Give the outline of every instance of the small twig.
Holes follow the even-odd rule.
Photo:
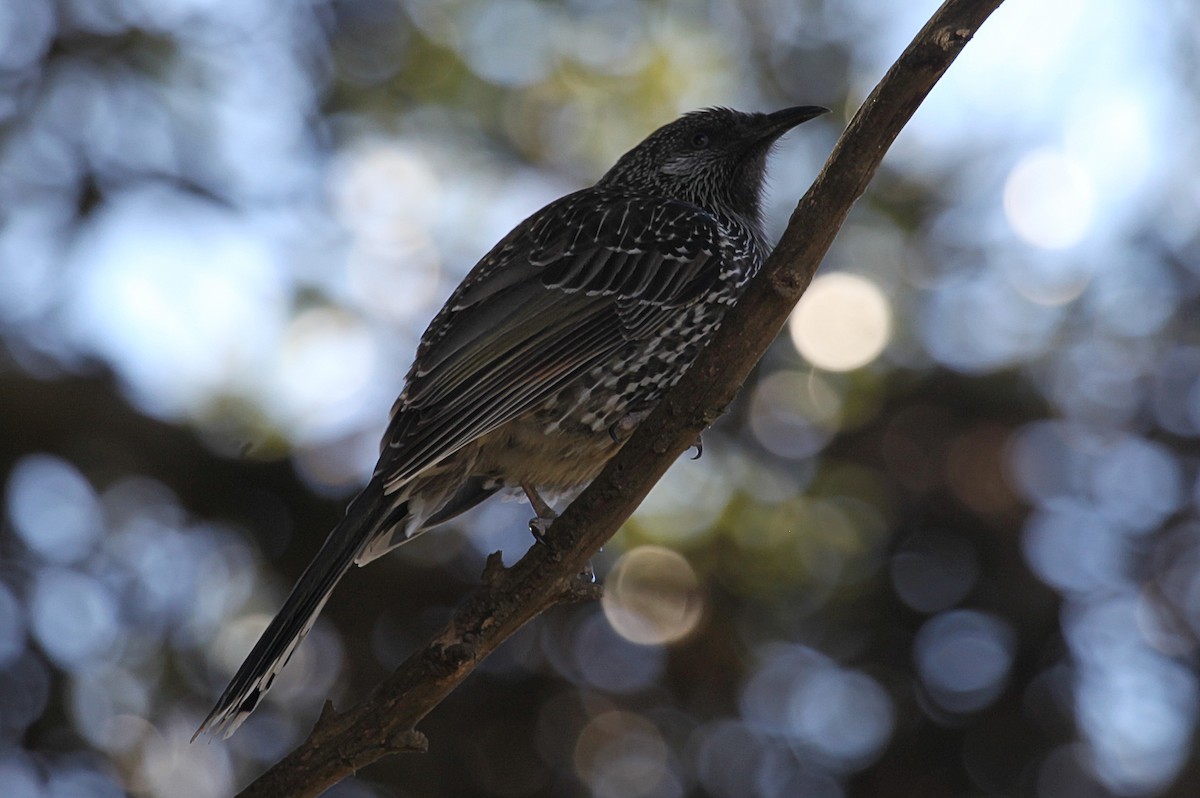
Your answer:
[[[320,714],[315,724],[315,728],[319,728],[327,726],[336,722],[339,716],[334,707],[332,700],[327,699],[324,703]]]
[[[487,558],[484,570],[481,578],[481,582],[484,589],[491,589],[495,587],[506,570],[503,561],[503,554],[500,550],[490,554]]]

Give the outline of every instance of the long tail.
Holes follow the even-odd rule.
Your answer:
[[[376,478],[350,504],[344,518],[333,530],[314,559],[302,575],[284,604],[256,644],[193,737],[206,733],[228,738],[256,707],[296,648],[311,628],[337,583],[368,544],[384,529],[389,528],[404,511],[403,506],[393,507],[383,500],[382,486]]]

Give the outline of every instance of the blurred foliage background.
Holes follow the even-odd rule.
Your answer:
[[[134,795],[206,798],[229,794],[302,739],[326,697],[353,702],[426,637],[477,582],[486,553],[502,548],[511,563],[530,545],[525,505],[496,501],[347,578],[260,711],[230,741],[188,743],[192,732],[374,462],[375,446],[421,330],[457,280],[510,227],[550,199],[593,181],[627,148],[682,111],[720,103],[752,111],[819,102],[836,112],[785,137],[772,161],[771,229],[777,233],[854,109],[937,4],[931,0],[513,0],[5,0],[0,26],[0,796],[19,798]],[[956,63],[894,147],[781,338],[696,461],[681,460],[595,564],[609,591],[604,604],[559,608],[523,630],[426,721],[430,753],[389,759],[329,792],[335,796],[663,796],[1186,796],[1200,783],[1198,748],[1200,597],[1200,142],[1196,4],[1183,0],[1008,0]]]

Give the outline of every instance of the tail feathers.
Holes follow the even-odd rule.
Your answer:
[[[281,609],[269,625],[197,731],[193,738],[205,733],[228,738],[253,711],[314,623],[337,583],[377,534],[381,521],[395,517],[397,509],[382,500],[382,487],[373,480],[350,504],[345,517],[331,533],[314,559],[302,575]]]
[[[502,487],[502,483],[494,478],[473,477],[466,479],[450,497],[439,497],[431,507],[422,495],[396,494],[407,498],[378,522],[376,533],[355,559],[355,564],[362,566],[411,540],[428,529],[445,522],[470,509],[495,493]]]

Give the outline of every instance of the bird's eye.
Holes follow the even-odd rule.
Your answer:
[[[702,148],[708,145],[710,140],[708,134],[702,132],[692,135],[691,142],[692,146],[698,148]]]

